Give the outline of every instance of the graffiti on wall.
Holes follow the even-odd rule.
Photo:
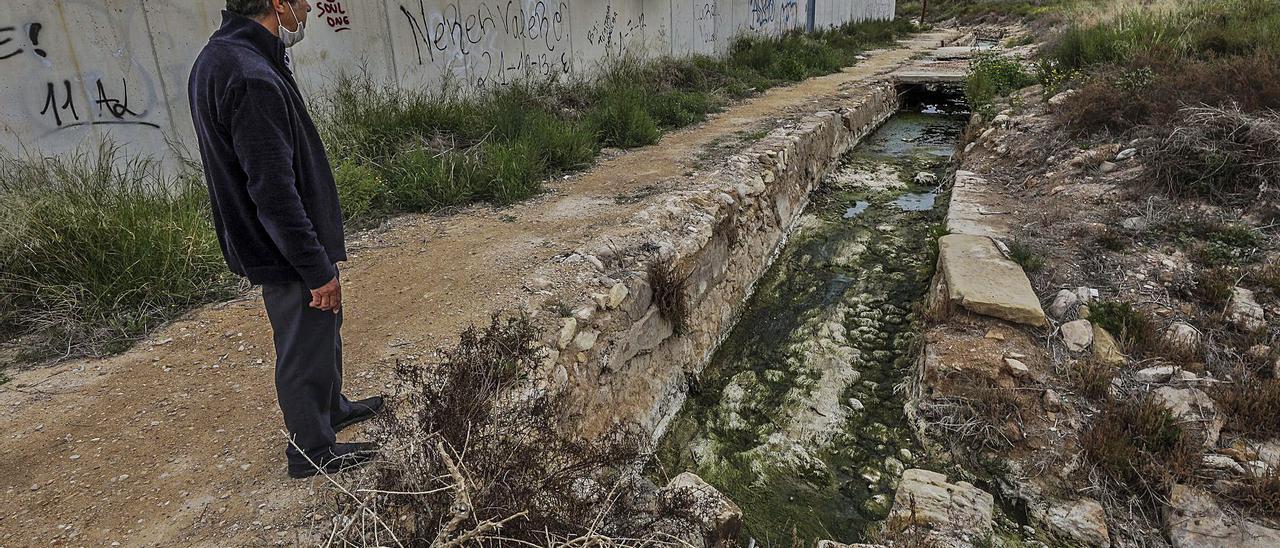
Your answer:
[[[696,39],[703,44],[712,44],[716,42],[718,36],[719,14],[719,9],[716,1],[712,0],[695,4],[695,21]]]
[[[568,42],[568,26],[569,8],[567,1],[558,2],[539,0],[524,6],[513,0],[505,2],[480,2],[472,8],[464,9],[458,4],[451,4],[442,11],[428,11],[425,0],[418,0],[415,5],[400,4],[399,10],[413,38],[417,65],[425,65],[460,61],[469,82],[474,85],[505,84],[523,77],[540,77],[551,78],[572,72],[572,65]],[[535,48],[510,48],[511,43],[535,44]]]
[[[18,34],[19,28],[11,25],[6,27],[0,27],[0,60],[8,59],[16,56],[22,54],[25,50],[17,45],[16,40],[13,35]],[[39,47],[39,39],[40,33],[43,27],[41,23],[31,23],[26,26],[25,35],[32,51],[36,55],[42,58],[47,58],[47,52]],[[11,49],[6,52],[4,48],[6,45]]]
[[[800,27],[803,23],[800,16],[800,9],[798,0],[748,0],[748,9],[747,28],[756,32],[771,30],[785,31]]]
[[[341,0],[319,0],[314,7],[320,12],[320,17],[328,26],[328,27],[336,32],[342,32],[352,30],[352,25],[351,18]]]
[[[628,18],[619,23],[620,13],[611,4],[607,4],[602,18],[595,21],[587,32],[586,38],[588,43],[603,48],[606,55],[623,55],[629,42],[637,38],[641,37],[646,27],[644,11],[640,12],[637,16]]]
[[[125,77],[109,79],[99,72],[80,71],[74,74],[49,78],[37,78],[19,85],[26,89],[18,92],[19,97],[25,98],[26,108],[50,133],[70,128],[100,125],[133,125],[159,129],[160,125],[148,119],[148,109],[139,105],[136,94],[131,98],[129,81]],[[28,22],[23,24],[0,26],[0,62],[12,65],[11,70],[23,70],[34,64],[40,68],[57,70],[52,57],[61,52],[49,50],[40,42],[44,26],[41,22]],[[139,70],[137,75],[149,85],[150,79]],[[80,63],[70,63],[76,68]]]

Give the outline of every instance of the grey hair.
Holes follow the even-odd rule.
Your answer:
[[[226,5],[227,11],[252,18],[260,17],[270,13],[272,6],[272,0],[227,0]]]

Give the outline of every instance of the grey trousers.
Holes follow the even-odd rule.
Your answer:
[[[287,431],[299,447],[314,459],[332,448],[336,438],[333,426],[346,418],[351,412],[351,403],[342,393],[342,348],[341,335],[342,315],[310,308],[311,292],[303,282],[263,285],[264,303],[273,331],[276,354],[276,388]],[[306,465],[306,460],[290,443],[285,450],[289,461]]]

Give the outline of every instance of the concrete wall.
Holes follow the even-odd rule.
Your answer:
[[[299,82],[309,93],[318,93],[336,73],[365,71],[373,78],[412,88],[436,88],[449,79],[468,88],[506,84],[518,79],[587,75],[605,59],[630,53],[647,56],[724,53],[738,34],[773,35],[806,27],[812,9],[815,28],[827,28],[851,21],[892,18],[895,0],[314,0],[307,40],[291,52]],[[193,141],[185,89],[190,64],[220,20],[221,0],[7,0],[0,23],[0,148],[10,152],[62,153],[105,135],[133,150],[171,157],[170,146]]]

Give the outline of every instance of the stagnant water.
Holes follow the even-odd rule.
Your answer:
[[[945,202],[921,171],[944,181],[951,155],[967,116],[952,105],[916,104],[893,117],[842,160],[840,166],[825,180],[775,264],[760,281],[737,326],[716,353],[660,446],[659,461],[664,476],[691,469],[743,507],[750,537],[762,546],[792,546],[793,532],[808,545],[821,537],[850,543],[863,539],[868,526],[886,517],[902,469],[926,464],[903,415],[904,397],[894,390],[912,371],[916,320],[913,306],[924,297],[935,263],[935,241],[941,229]]]

